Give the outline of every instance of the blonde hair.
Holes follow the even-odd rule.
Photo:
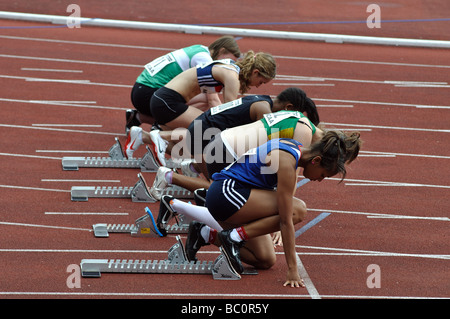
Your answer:
[[[240,82],[240,92],[243,94],[247,92],[249,88],[251,74],[256,68],[262,76],[267,79],[271,79],[275,78],[276,74],[276,64],[275,60],[271,54],[262,52],[254,53],[254,51],[250,50],[245,55],[243,59],[236,62],[236,63],[240,68],[239,78]]]

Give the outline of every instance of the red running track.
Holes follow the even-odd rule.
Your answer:
[[[71,186],[134,186],[137,170],[113,169],[81,169],[75,172],[62,171],[61,163],[62,156],[103,156],[117,136],[124,143],[124,110],[131,107],[129,96],[131,87],[146,62],[170,50],[195,43],[209,44],[216,36],[83,27],[71,30],[64,28],[1,29],[0,70],[1,157],[0,266],[3,271],[0,287],[1,298],[253,298],[257,299],[336,298],[449,298],[449,187],[449,75],[448,50],[313,43],[267,39],[242,38],[238,41],[242,51],[252,50],[270,52],[277,58],[278,79],[251,92],[275,95],[288,86],[300,86],[318,103],[321,119],[327,126],[361,131],[364,142],[363,154],[350,167],[346,181],[340,184],[334,179],[303,185],[295,195],[306,202],[310,210],[307,219],[298,229],[325,211],[329,216],[297,238],[297,252],[308,275],[308,290],[282,287],[286,270],[282,249],[278,249],[278,261],[273,268],[237,281],[215,281],[208,275],[132,275],[104,274],[101,279],[81,279],[81,288],[68,288],[66,267],[85,258],[128,259],[163,259],[175,240],[173,236],[156,239],[134,238],[116,233],[107,239],[96,239],[90,230],[94,223],[132,223],[149,207],[156,215],[159,204],[134,203],[126,199],[92,199],[84,203],[70,201]],[[379,265],[381,288],[368,288],[368,266]],[[0,21],[0,26],[42,26],[26,22]],[[218,250],[209,247],[200,256],[206,260],[214,260]],[[154,173],[146,173],[148,183],[153,183]]]

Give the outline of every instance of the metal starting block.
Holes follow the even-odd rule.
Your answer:
[[[81,167],[90,168],[130,168],[135,169],[140,168],[142,172],[156,172],[160,168],[148,146],[146,146],[148,152],[141,158],[132,158],[128,159],[123,152],[121,144],[117,136],[115,139],[115,144],[108,150],[109,157],[63,157],[62,162],[63,170],[77,170]],[[178,168],[181,166],[169,158],[166,162],[166,166],[170,168]]]
[[[176,236],[177,242],[168,251],[168,260],[136,260],[92,259],[83,259],[80,264],[81,268],[81,276],[88,277],[100,278],[102,273],[144,273],[149,274],[153,273],[180,274],[213,274],[213,279],[224,280],[237,280],[241,279],[241,275],[235,271],[226,258],[222,253],[218,256],[214,262],[210,261],[205,261],[189,262],[185,253],[185,249],[180,237]],[[256,270],[247,270],[242,274],[257,274]]]
[[[73,186],[71,189],[71,201],[88,201],[89,197],[94,198],[131,198],[133,202],[150,202],[152,203],[158,201],[149,193],[147,183],[140,172],[138,175],[138,182],[132,187],[112,187],[102,186],[104,187],[96,186]],[[168,187],[162,191],[162,195],[171,195],[175,197],[184,199],[193,198],[193,193],[181,187],[175,185]]]
[[[135,221],[135,224],[111,224],[101,223],[92,225],[95,237],[104,238],[109,237],[109,233],[130,233],[132,237],[163,237],[161,233],[158,230],[154,219],[150,210],[148,207],[145,208],[146,214]],[[166,230],[167,234],[172,234],[187,233],[188,231],[190,221],[183,215],[178,215],[177,218],[178,222],[175,224],[166,226]]]

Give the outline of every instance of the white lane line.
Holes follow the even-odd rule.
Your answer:
[[[70,193],[71,191],[71,190],[53,189],[44,188],[34,187],[19,186],[9,185],[0,185],[0,188],[6,188],[24,190],[34,190],[41,191],[60,192],[65,192]]]
[[[28,78],[23,78],[25,81],[30,82],[49,82],[62,83],[81,84],[89,84],[91,83],[90,80],[74,80],[58,79],[38,78],[32,78],[26,77]],[[0,77],[5,77],[7,76],[0,75]],[[10,78],[9,75],[8,78]]]
[[[105,109],[120,111],[128,110],[130,108],[124,108],[109,106],[103,106],[95,105],[81,104],[61,103],[55,102],[35,100],[28,100],[12,99],[0,98],[0,101],[7,102],[21,103],[40,104],[47,105],[64,106],[68,106],[84,108]]]
[[[327,81],[342,82],[365,83],[374,84],[393,85],[397,87],[448,87],[448,82],[443,82],[407,81],[391,81],[387,80],[383,81],[375,80],[353,79],[343,78],[337,78],[319,77],[311,78],[302,76],[288,75],[278,75],[275,80],[294,81],[320,81],[324,82]],[[305,84],[300,83],[290,84],[294,85],[298,85],[300,86]]]
[[[360,153],[359,155],[358,153],[358,157],[386,157],[395,158],[395,155],[383,154],[364,154]]]
[[[119,63],[112,63],[96,61],[73,60],[71,59],[52,58],[40,57],[24,56],[12,55],[0,54],[0,59],[1,57],[6,58],[13,58],[31,60],[49,61],[56,62],[72,63],[89,64],[99,65],[110,66],[128,67],[139,68],[144,68],[144,65],[125,64]]]
[[[365,128],[388,129],[397,130],[418,131],[433,132],[444,133],[450,133],[450,129],[437,129],[417,128],[405,127],[383,126],[370,125],[356,124],[332,123],[326,122],[322,122],[322,124],[329,126],[342,126],[355,127],[355,131],[358,127]]]
[[[63,83],[80,84],[91,85],[104,86],[113,87],[132,88],[132,85],[124,85],[120,84],[104,83],[92,82],[89,80],[76,80],[58,79],[40,78],[28,77],[18,76],[4,75],[0,75],[0,78],[14,79],[19,80],[24,80],[30,82],[48,82]],[[40,102],[42,101],[38,101],[36,102]]]
[[[287,59],[297,60],[316,61],[324,62],[343,63],[366,64],[380,65],[391,66],[414,67],[419,67],[442,68],[450,68],[450,65],[441,65],[419,64],[410,63],[390,62],[377,61],[357,60],[335,59],[329,58],[325,58],[303,57],[279,56],[274,56],[274,58]]]
[[[89,154],[108,154],[108,151],[98,151],[80,150],[36,150],[36,153],[72,153]]]
[[[401,153],[384,152],[366,151],[360,151],[360,152],[359,156],[363,154],[367,156],[371,155],[376,156],[388,156],[386,157],[393,156],[391,157],[399,156],[418,157],[434,158],[445,159],[450,159],[450,156],[431,155],[421,154]]]
[[[153,254],[158,253],[167,255],[167,250],[111,250],[89,249],[91,250],[83,249],[27,249],[23,248],[15,249],[9,249],[1,248],[0,253],[15,253],[19,252],[20,253],[126,253],[149,254]],[[93,231],[90,229],[82,229],[80,230]],[[198,253],[202,253],[200,250]]]
[[[98,102],[94,101],[76,101],[58,100],[32,100],[36,102],[49,103],[67,104],[81,103],[79,104],[95,104]]]
[[[391,218],[389,217],[401,219],[403,218],[406,219],[412,219],[425,220],[432,221],[430,220],[439,221],[450,221],[450,217],[439,217],[423,216],[419,216],[394,214],[378,213],[366,212],[350,211],[323,209],[308,208],[309,211],[326,212],[332,213],[349,214],[360,215],[364,215],[368,217],[370,216],[374,218],[374,217],[385,218]]]
[[[67,297],[71,296],[76,297],[82,296],[99,297],[109,296],[113,297],[163,297],[167,298],[206,297],[238,298],[276,298],[293,298],[297,299],[302,298],[309,298],[309,295],[296,294],[292,295],[286,294],[247,294],[205,293],[136,293],[104,292],[0,292],[0,295],[25,296],[63,296]]]
[[[275,82],[271,84],[277,86],[320,86],[329,87],[333,87],[336,85],[334,84],[330,84],[320,83],[322,84],[314,83],[281,83]]]
[[[119,180],[88,180],[66,179],[41,179],[41,182],[89,182],[110,183],[108,182],[114,183],[118,183],[121,181]]]
[[[321,297],[313,283],[308,274],[298,254],[296,254],[297,264],[299,274],[303,281],[308,292],[312,299],[321,299]]]
[[[443,105],[433,105],[411,104],[402,103],[388,102],[366,101],[350,100],[346,100],[330,99],[320,98],[310,97],[315,101],[337,102],[345,103],[364,104],[382,105],[393,106],[399,106],[412,107],[421,108],[442,109],[450,109],[450,105],[441,106]]]
[[[79,124],[32,124],[32,126],[41,127],[81,127],[96,128],[100,128],[104,126],[102,125],[97,125]]]
[[[0,225],[15,226],[33,227],[40,228],[60,229],[69,230],[73,230],[92,231],[92,229],[78,228],[71,227],[57,226],[44,225],[32,224],[23,223],[9,222],[4,222],[0,221]],[[0,251],[4,251],[2,250],[0,250]]]
[[[35,68],[21,68],[21,70],[25,71],[29,71],[46,72],[54,72],[71,73],[83,73],[83,71],[81,70],[71,70],[57,69],[53,69]]]
[[[395,62],[379,61],[357,60],[344,59],[326,58],[307,57],[285,56],[274,56],[275,58],[284,59],[300,60],[313,61],[337,63],[367,64],[390,66],[413,67],[443,68],[450,68],[450,65],[441,65],[423,64],[411,63]],[[37,38],[23,37],[4,35],[0,35],[0,38],[19,40],[50,42],[70,44],[83,45],[100,46],[124,48],[151,50],[165,51],[169,52],[175,50],[175,48],[170,48],[152,47],[131,45],[119,44],[106,43],[92,42],[73,41],[54,39]]]
[[[123,216],[121,215],[127,216],[130,214],[128,213],[124,213],[106,212],[46,212],[43,214],[48,215],[96,215],[104,215],[109,216],[107,215],[116,216]]]
[[[415,183],[394,182],[390,181],[376,181],[372,180],[352,179],[346,178],[345,180],[345,184],[353,182],[364,184],[364,186],[393,186],[414,187],[419,187],[440,188],[446,189],[450,188],[450,186],[448,185],[425,184]],[[341,181],[341,179],[332,177],[328,178],[325,179],[328,181]],[[378,185],[373,185],[376,184]]]
[[[321,105],[316,105],[316,107],[333,107],[342,108],[340,107],[347,108],[352,108],[355,106],[351,104],[323,104]]]
[[[86,297],[104,297],[108,296],[113,297],[156,297],[175,298],[204,297],[228,298],[232,299],[239,298],[293,298],[295,299],[304,298],[309,298],[309,295],[295,294],[230,294],[222,293],[224,294],[216,293],[145,293],[123,292],[45,292],[9,291],[11,292],[0,291],[0,295],[13,296],[54,296],[77,297],[83,296]],[[401,299],[413,299],[411,300],[420,299],[429,299],[433,300],[438,299],[448,299],[448,297],[413,296],[381,296],[359,295],[322,295],[322,297],[336,299],[340,298],[345,299],[392,299],[396,300]]]
[[[79,130],[63,129],[59,128],[41,127],[26,126],[22,125],[18,125],[0,124],[0,127],[16,128],[29,129],[45,130],[52,131],[68,132],[75,133],[97,134],[105,135],[120,136],[124,135],[124,133],[112,133],[108,132],[90,131]]]
[[[115,47],[131,49],[159,50],[160,51],[172,51],[176,49],[172,48],[151,47],[143,46],[129,45],[119,44],[115,44],[95,42],[75,41],[62,40],[56,39],[36,38],[22,37],[14,36],[0,35],[0,38],[10,39],[17,40],[25,40],[32,41],[60,43],[76,45],[104,46],[107,47]]]
[[[296,245],[296,248],[307,249],[320,250],[318,251],[327,250],[335,253],[323,253],[307,252],[303,252],[297,253],[303,255],[336,255],[340,256],[344,253],[353,253],[353,257],[357,255],[359,256],[364,255],[374,256],[393,257],[409,257],[414,258],[437,259],[441,259],[446,260],[450,259],[450,255],[438,254],[421,254],[403,253],[387,252],[364,250],[353,249],[337,248],[325,247]],[[352,256],[352,255],[347,254],[348,256]]]
[[[60,157],[53,157],[43,156],[31,155],[23,154],[5,153],[0,153],[0,156],[4,156],[19,157],[29,158],[44,159],[61,160],[63,159]]]
[[[425,184],[417,183],[392,182],[380,181],[361,180],[353,179],[346,179],[345,181],[345,185],[352,186],[370,186],[385,187],[389,186],[404,187],[418,187],[437,188],[450,189],[450,186],[446,185]],[[352,183],[352,182],[356,182],[357,183]]]

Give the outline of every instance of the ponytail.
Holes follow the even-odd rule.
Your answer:
[[[320,156],[321,160],[320,165],[323,167],[333,175],[340,174],[342,175],[342,180],[345,179],[346,173],[346,169],[345,164],[348,157],[347,152],[347,148],[346,135],[342,132],[334,130],[331,130],[326,132],[322,139],[311,146],[311,160],[316,156]]]

